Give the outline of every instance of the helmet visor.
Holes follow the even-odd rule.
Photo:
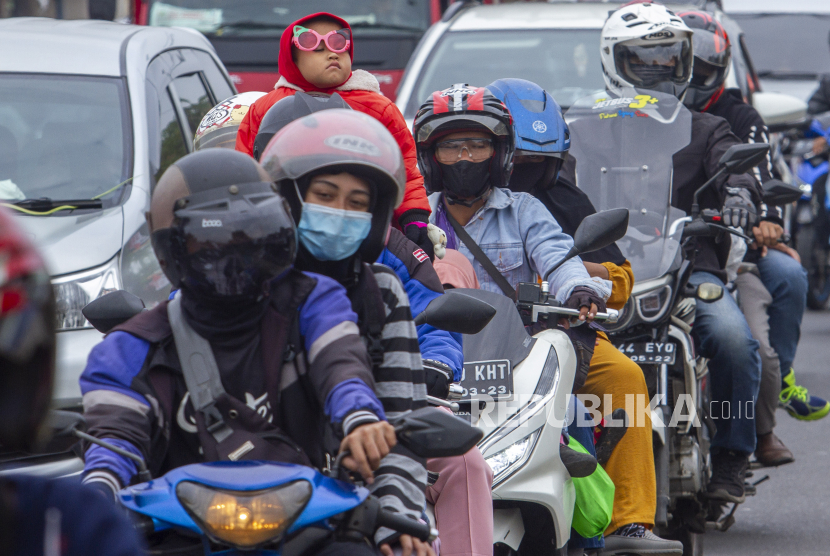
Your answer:
[[[259,296],[265,283],[281,274],[293,264],[296,244],[294,224],[282,197],[272,191],[269,184],[240,184],[238,198],[229,198],[221,187],[221,198],[217,198],[217,189],[190,196],[186,207],[175,211],[175,222],[178,256],[183,268],[183,284],[196,293],[210,297]]]
[[[674,43],[650,44],[629,44],[621,43],[614,46],[614,58],[617,71],[623,78],[637,87],[651,88],[660,83],[669,81],[679,85],[687,82],[690,76],[692,68],[692,52],[691,43],[688,37]]]

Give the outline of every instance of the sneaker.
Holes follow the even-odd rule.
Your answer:
[[[683,546],[681,542],[664,539],[656,535],[640,524],[630,524],[619,528],[604,539],[605,545],[599,556],[607,556],[628,555],[632,554],[654,556],[680,556],[683,552]]]
[[[807,388],[796,385],[794,370],[791,368],[783,378],[783,387],[779,395],[779,405],[785,409],[793,418],[804,421],[811,421],[820,419],[826,416],[830,411],[830,402],[816,396],[809,395]]]
[[[748,466],[748,457],[738,452],[728,451],[721,451],[712,455],[712,475],[707,486],[707,496],[711,499],[739,503],[744,503],[746,494],[744,486],[745,476]]]

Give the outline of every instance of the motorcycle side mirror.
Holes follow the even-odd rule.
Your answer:
[[[769,150],[769,144],[765,143],[754,143],[750,144],[739,144],[731,146],[720,159],[719,164],[728,174],[740,174],[745,173],[762,162],[766,156]]]
[[[490,304],[459,292],[450,290],[430,302],[427,306],[414,320],[416,325],[429,324],[437,329],[464,334],[476,334],[482,330],[496,314],[496,309]]]
[[[399,442],[418,456],[426,458],[449,457],[463,455],[475,446],[483,436],[483,431],[473,426],[468,422],[445,411],[432,407],[427,407],[410,412],[397,420],[394,424]]]
[[[771,179],[763,184],[763,202],[770,206],[783,206],[798,201],[802,195],[802,191],[797,187],[783,182],[777,179]]]
[[[585,217],[578,227],[574,234],[574,244],[565,257],[554,266],[545,276],[545,280],[564,263],[578,255],[599,250],[615,242],[625,236],[628,228],[629,216],[629,210],[622,207],[596,213]]]
[[[72,411],[54,410],[50,410],[46,417],[46,421],[44,425],[44,431],[45,444],[38,447],[38,453],[58,453],[67,451],[79,440],[75,434],[75,430],[85,431],[87,426],[83,415]]]
[[[92,301],[82,309],[82,313],[94,328],[103,333],[107,332],[138,314],[146,310],[143,301],[138,297],[124,290],[117,290]]]

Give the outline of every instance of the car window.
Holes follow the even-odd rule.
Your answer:
[[[165,91],[167,93],[160,96],[157,110],[159,114],[159,127],[160,137],[158,143],[160,150],[159,165],[155,173],[156,182],[170,165],[187,154],[187,149],[183,134],[184,132],[180,126],[176,111],[169,92]]]
[[[573,29],[539,30],[524,29],[504,31],[471,31],[446,33],[429,57],[423,68],[405,111],[405,117],[413,118],[419,106],[432,92],[447,88],[457,83],[467,83],[474,86],[485,86],[499,78],[521,78],[535,82],[546,90],[565,108],[578,99],[605,88],[599,52],[600,29]]]
[[[111,206],[120,201],[132,171],[132,135],[125,81],[119,78],[76,76],[60,74],[0,74],[0,189],[0,201],[20,201],[47,197],[55,200],[78,199],[101,199],[105,206]]]
[[[184,113],[187,122],[190,128],[184,131],[192,136],[195,132],[204,116],[215,104],[205,86],[201,73],[195,73],[190,75],[180,77],[175,79],[170,90],[175,93]]]
[[[209,89],[212,93],[213,97],[212,101],[214,105],[231,96],[235,95],[236,91],[232,87],[225,75],[220,69],[213,58],[206,52],[195,50],[190,50],[189,53],[195,59],[202,71],[203,76],[206,80]]]

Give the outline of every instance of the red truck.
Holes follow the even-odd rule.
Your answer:
[[[439,20],[449,0],[135,0],[135,23],[147,25],[189,27],[202,32],[210,41],[240,91],[270,91],[278,79],[279,38],[286,26],[303,16],[320,11],[331,12],[347,20],[352,27],[356,45],[353,67],[367,70],[376,76],[385,95],[394,101],[396,90],[406,65],[419,40],[431,24]]]

